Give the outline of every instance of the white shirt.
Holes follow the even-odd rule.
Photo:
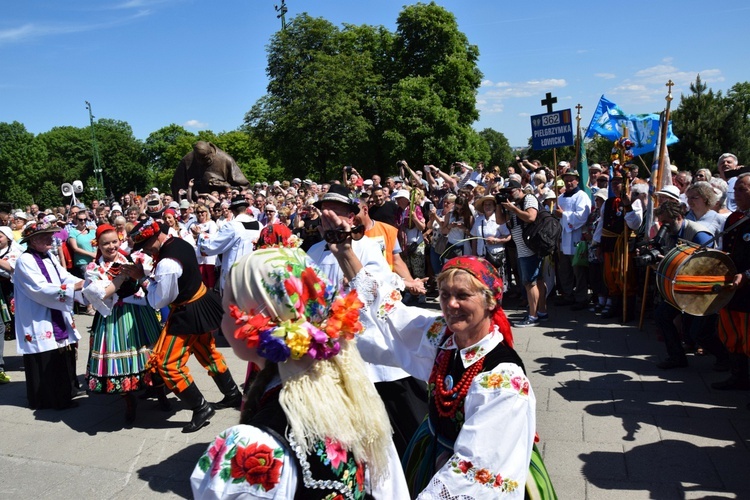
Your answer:
[[[197,248],[200,253],[206,255],[221,255],[221,265],[220,288],[223,289],[229,271],[234,263],[240,258],[252,252],[264,225],[259,224],[259,230],[249,230],[244,227],[243,222],[253,222],[252,217],[246,214],[241,214],[221,226],[215,234],[211,235],[204,233],[198,237]]]
[[[477,256],[483,256],[487,253],[500,248],[504,248],[504,244],[485,244],[485,238],[502,238],[510,234],[506,224],[498,224],[495,219],[495,215],[493,212],[487,220],[484,214],[478,215],[475,219],[474,225],[471,230],[471,235],[477,238]]]
[[[562,209],[563,213],[560,221],[562,229],[561,241],[561,245],[560,249],[564,255],[571,255],[575,254],[576,244],[582,240],[582,230],[587,221],[591,211],[591,202],[589,196],[580,188],[576,193],[571,196],[560,195],[557,200],[558,206]]]

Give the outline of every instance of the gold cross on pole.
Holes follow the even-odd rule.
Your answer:
[[[674,85],[675,85],[673,81],[670,78],[666,84],[666,85],[668,88],[668,93],[666,97],[666,100],[671,101],[672,99],[672,95],[671,90]]]
[[[577,108],[577,112],[576,119],[579,124],[581,119],[580,114],[581,114],[581,110],[583,107],[580,103],[575,106],[576,110]]]

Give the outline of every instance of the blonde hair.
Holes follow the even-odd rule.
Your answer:
[[[313,362],[308,369],[282,378],[283,382],[279,400],[298,444],[307,455],[316,442],[330,438],[334,439],[346,449],[351,451],[357,461],[366,463],[373,482],[378,483],[388,476],[388,449],[390,445],[392,432],[387,413],[380,397],[366,374],[363,360],[353,342],[341,341],[341,351],[330,359]]]

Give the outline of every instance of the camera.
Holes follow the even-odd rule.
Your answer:
[[[668,229],[668,226],[662,225],[653,240],[649,241],[638,242],[635,247],[637,255],[634,258],[634,262],[637,267],[646,267],[656,263],[661,259],[663,254],[662,243]]]
[[[510,198],[511,193],[512,189],[502,188],[496,195],[495,193],[495,198],[497,205],[508,202],[512,201]]]
[[[350,173],[352,172],[353,168],[352,166],[346,166],[345,167],[344,166],[345,172]]]

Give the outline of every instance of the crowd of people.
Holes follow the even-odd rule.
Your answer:
[[[672,166],[669,182],[650,199],[649,185],[634,165],[589,166],[587,185],[580,185],[580,171],[563,160],[553,169],[521,157],[503,169],[457,162],[444,170],[430,164],[414,170],[404,161],[397,162],[398,176],[365,176],[352,167],[342,167],[341,178],[319,183],[306,178],[250,184],[210,143],[202,143],[184,160],[171,193],[126,194],[114,201],[41,209],[35,205],[0,215],[0,307],[6,339],[14,337],[24,360],[29,407],[36,409],[73,407],[83,392],[123,395],[126,423],[136,420],[137,390],[169,409],[172,392],[193,412],[182,432],[194,432],[207,425],[217,409],[241,407],[243,396],[214,340],[221,330],[239,358],[249,361],[240,425],[222,432],[197,465],[191,480],[196,498],[220,498],[248,492],[284,499],[314,488],[352,498],[466,495],[477,498],[489,488],[519,499],[526,489],[551,488],[534,443],[535,428],[534,395],[514,346],[511,328],[535,327],[555,315],[549,306],[566,307],[612,321],[633,321],[650,269],[685,240],[701,248],[713,246],[726,252],[738,271],[730,280],[734,295],[722,310],[692,315],[673,302],[657,299],[654,316],[668,354],[658,365],[661,369],[685,368],[688,352],[713,354],[716,369],[732,374],[713,388],[750,390],[748,327],[750,176],[731,153],[719,157],[716,176],[703,167],[692,174]],[[94,315],[83,391],[74,368],[80,335],[73,314]],[[207,371],[225,398],[208,404],[186,367],[192,354]],[[554,251],[540,251],[527,230],[547,219],[560,226]],[[511,325],[502,310],[502,299],[511,296],[520,300],[527,314]],[[193,178],[201,160],[214,169],[209,181]],[[419,307],[436,295],[441,312]],[[262,455],[262,472],[242,468]],[[0,350],[0,383],[11,381],[4,372]],[[647,216],[649,204],[657,204],[654,221]],[[654,249],[654,262],[639,258]]]

